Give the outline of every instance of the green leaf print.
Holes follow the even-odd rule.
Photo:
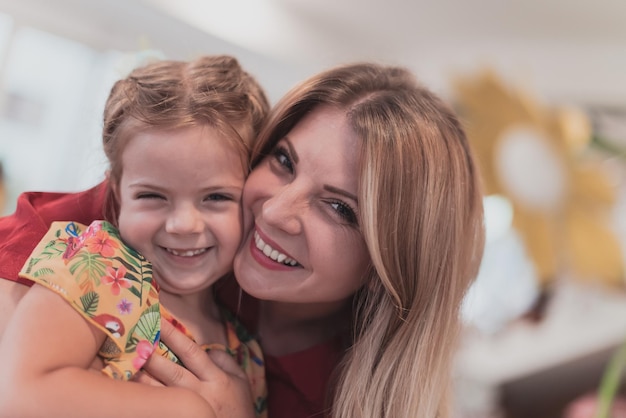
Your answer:
[[[139,341],[131,332],[128,337],[125,348],[125,352],[132,352],[136,350],[136,347]]]
[[[90,316],[94,316],[97,310],[98,305],[99,301],[99,296],[95,291],[90,291],[79,298],[81,302],[83,311]]]
[[[31,257],[28,261],[28,265],[25,271],[26,274],[30,274],[34,266],[43,260],[48,260],[54,257],[62,256],[67,247],[67,243],[56,240],[52,240],[47,244],[39,255],[39,257]]]
[[[38,258],[31,258],[28,260],[28,264],[26,269],[25,270],[25,274],[30,274],[34,265],[38,263],[38,262],[42,260]]]
[[[141,306],[142,300],[142,298],[141,291],[134,286],[131,286],[128,290],[139,299],[140,306]]]
[[[139,260],[144,259],[140,254],[131,248],[126,246],[122,246],[121,252],[127,264],[134,266],[134,270],[137,271],[141,268],[141,264]]]
[[[63,241],[59,240],[52,240],[46,245],[41,253],[42,259],[49,259],[63,254],[67,248],[67,243]]]
[[[126,268],[127,272],[128,273],[124,276],[125,278],[134,282],[141,282],[141,280],[134,276],[138,276],[141,274],[140,273],[136,267],[134,266],[125,261],[122,257],[118,256],[115,256],[110,259],[117,261]]]
[[[73,263],[70,267],[70,273],[76,276],[78,282],[93,281],[96,286],[100,285],[100,279],[106,274],[106,266],[101,255],[97,253],[80,252],[72,259]]]
[[[54,273],[55,273],[53,269],[45,267],[35,271],[33,274],[33,276],[38,278],[38,277],[50,275],[54,275]]]
[[[146,339],[152,343],[155,339],[160,329],[160,323],[161,319],[159,307],[158,303],[151,306],[143,312],[133,330],[136,337],[140,340]]]

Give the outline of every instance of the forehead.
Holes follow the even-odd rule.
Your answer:
[[[287,139],[294,149],[296,162],[299,171],[327,184],[348,190],[355,194],[357,190],[357,183],[359,150],[361,142],[349,123],[345,111],[332,107],[323,106],[314,109],[302,118],[287,135]]]
[[[242,173],[244,165],[240,163],[239,152],[227,138],[219,131],[209,126],[194,126],[172,130],[152,130],[139,132],[131,138],[122,154],[124,173],[159,175],[159,177],[166,177],[174,173],[185,173],[190,177],[190,181],[212,174]]]
[[[305,115],[292,129],[288,134],[290,141],[302,149],[311,152],[322,154],[327,158],[332,154],[339,154],[344,157],[345,163],[356,158],[346,158],[350,156],[356,157],[356,152],[360,146],[360,141],[350,124],[345,111],[332,107],[322,106],[314,109]]]

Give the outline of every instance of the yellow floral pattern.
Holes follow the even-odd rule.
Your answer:
[[[79,313],[92,324],[105,332],[107,338],[99,352],[105,363],[103,373],[114,379],[129,380],[145,363],[154,352],[181,364],[174,354],[159,340],[161,318],[166,319],[192,339],[191,333],[158,302],[159,288],[153,277],[151,264],[140,254],[123,243],[116,228],[106,221],[95,221],[87,227],[74,222],[55,222],[33,252],[20,273],[22,277],[43,285],[59,294]],[[232,314],[222,309],[228,340],[228,347],[217,344],[203,346],[204,350],[217,349],[224,350],[233,355],[246,373],[252,386],[257,416],[266,416],[266,388],[263,357],[259,345]]]

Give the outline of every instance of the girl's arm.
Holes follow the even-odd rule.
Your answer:
[[[131,382],[113,380],[89,368],[105,338],[104,333],[91,325],[56,293],[36,284],[25,295],[17,307],[0,343],[0,357],[4,360],[0,370],[0,416],[31,416],[124,417],[149,416],[154,417],[191,416],[216,417],[213,409],[201,396],[187,389],[158,387]]]
[[[0,341],[2,340],[2,336],[6,327],[16,308],[19,301],[26,292],[28,291],[29,287],[18,282],[2,278],[0,278]]]

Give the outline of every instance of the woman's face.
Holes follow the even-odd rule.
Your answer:
[[[296,303],[319,303],[343,301],[350,296],[362,285],[370,264],[370,258],[357,221],[359,207],[357,199],[357,164],[359,140],[348,124],[344,113],[334,108],[318,107],[301,120],[286,136],[279,141],[272,152],[252,172],[246,182],[243,194],[244,222],[245,227],[243,243],[235,258],[234,268],[237,279],[244,290],[260,299]]]

